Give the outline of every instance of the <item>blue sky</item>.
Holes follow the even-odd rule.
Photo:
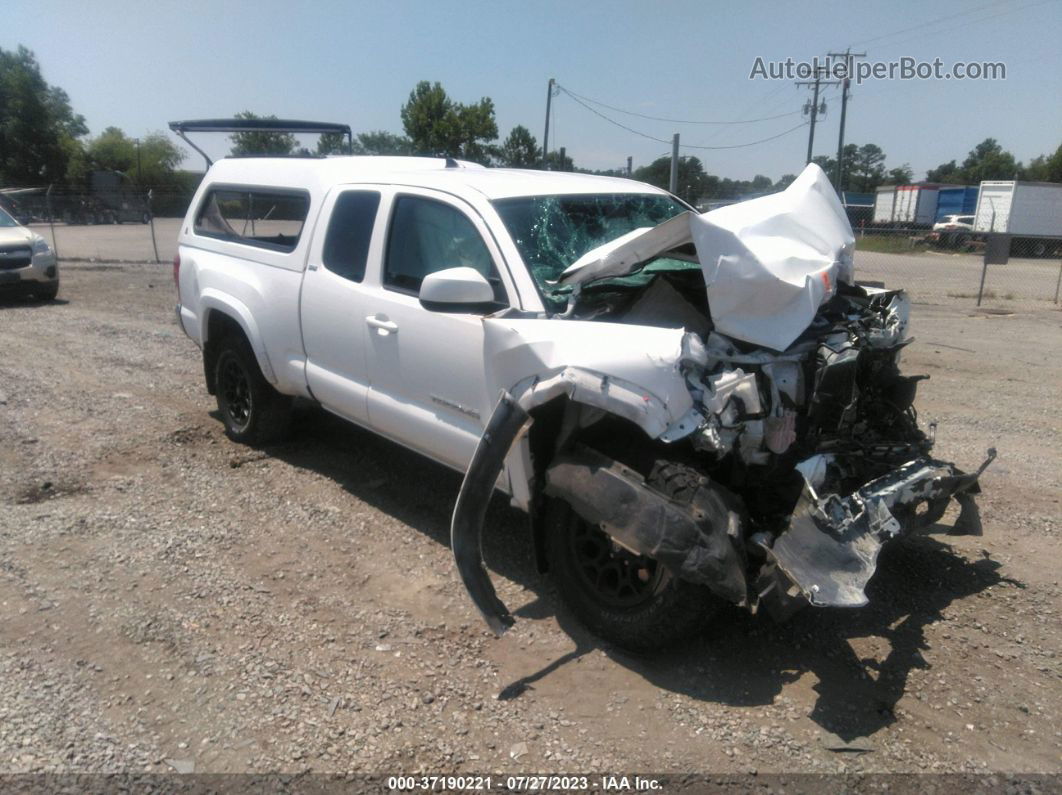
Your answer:
[[[541,141],[547,80],[551,77],[578,94],[624,109],[652,116],[698,120],[742,120],[799,111],[808,93],[788,83],[748,80],[755,58],[800,60],[850,46],[877,61],[912,56],[920,60],[1004,61],[1006,81],[877,81],[853,88],[845,139],[882,145],[890,166],[910,163],[917,177],[944,160],[961,159],[978,142],[993,135],[1022,161],[1057,148],[1062,140],[1062,0],[972,0],[968,3],[895,0],[784,3],[632,2],[479,2],[475,0],[389,3],[160,0],[152,2],[5,0],[0,47],[27,46],[36,53],[47,80],[64,88],[95,134],[111,124],[134,136],[165,128],[171,119],[228,116],[242,109],[285,117],[348,122],[357,131],[382,129],[401,133],[399,110],[417,80],[438,80],[458,102],[493,98],[501,136],[522,123]],[[578,165],[593,168],[621,167],[630,154],[638,167],[671,148],[614,126],[562,94],[556,99],[551,143],[565,146]],[[807,128],[766,143],[728,151],[683,150],[700,157],[710,173],[736,178],[799,172],[806,154]],[[746,143],[778,134],[802,122],[800,114],[746,125],[710,126],[658,122],[599,108],[603,113],[639,132],[667,140],[678,131],[684,143],[719,146]],[[815,154],[836,153],[840,94],[831,88],[824,93],[828,112],[816,131]],[[190,155],[184,167],[199,168],[202,160]],[[228,145],[216,139],[210,149],[221,154]]]

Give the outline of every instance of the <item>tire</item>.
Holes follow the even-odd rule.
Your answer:
[[[625,649],[642,652],[671,646],[700,634],[725,602],[705,587],[678,579],[656,562],[618,547],[600,530],[581,519],[565,501],[554,499],[549,502],[545,518],[546,546],[549,569],[561,598],[572,613],[594,634]],[[690,502],[701,482],[701,475],[690,467],[672,462],[656,462],[647,481],[654,489],[679,502]]]
[[[59,286],[58,279],[56,281],[43,288],[34,290],[33,294],[36,299],[43,302],[47,302],[54,301],[57,297]]]
[[[221,340],[215,366],[215,380],[217,404],[229,438],[243,444],[258,446],[280,441],[287,435],[291,420],[292,399],[276,391],[263,376],[249,343],[241,336],[229,336]]]

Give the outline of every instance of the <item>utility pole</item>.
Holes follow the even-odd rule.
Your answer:
[[[813,97],[809,106],[806,102],[804,109],[804,114],[810,114],[810,123],[809,138],[806,163],[812,162],[815,129],[818,113],[825,113],[825,103],[823,102],[820,109],[819,99],[820,85],[836,85],[841,81],[822,81],[822,76],[825,71],[825,67],[817,67],[814,72],[814,81],[797,81],[796,86],[813,86]]]
[[[141,172],[141,165],[140,142],[140,138],[135,138],[137,161],[137,186],[142,185]]]
[[[846,66],[844,78],[841,82],[842,88],[841,111],[839,126],[839,134],[838,151],[836,165],[836,182],[835,186],[838,194],[842,194],[843,176],[844,178],[843,165],[844,140],[846,117],[846,108],[852,72],[853,58],[866,57],[866,53],[852,53],[848,47],[844,53],[827,53],[828,57],[844,57]]]
[[[550,121],[551,103],[554,86],[556,82],[554,78],[550,78],[548,82],[545,121],[545,129],[543,139],[543,170],[549,170],[548,153],[549,125]]]
[[[632,175],[632,163],[633,159],[632,156],[628,156],[627,159],[626,174],[629,179]]]
[[[676,194],[678,187],[679,144],[680,138],[679,133],[675,133],[673,137],[673,143],[670,172],[669,189],[672,194]]]

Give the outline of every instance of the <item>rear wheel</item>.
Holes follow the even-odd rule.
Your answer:
[[[705,587],[678,579],[656,561],[619,546],[599,528],[585,521],[564,501],[554,499],[549,504],[546,517],[547,551],[550,572],[562,599],[574,615],[595,634],[619,646],[636,651],[646,651],[671,645],[699,634],[724,602]],[[662,461],[655,466],[648,480],[651,487],[680,502],[691,501],[701,476],[688,466]]]
[[[252,445],[260,445],[278,441],[285,437],[290,427],[292,399],[276,391],[266,380],[262,374],[252,349],[244,337],[230,336],[221,341],[215,368],[215,381],[217,401],[227,435],[236,442]]]

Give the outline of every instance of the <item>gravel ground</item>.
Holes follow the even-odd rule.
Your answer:
[[[47,305],[0,303],[0,723],[0,771],[363,772],[531,771],[896,772],[1062,772],[1059,606],[1062,340],[1059,311],[980,312],[956,303],[915,305],[915,342],[905,353],[906,371],[930,373],[920,398],[921,417],[940,421],[937,453],[970,468],[995,444],[1001,455],[983,478],[984,537],[919,537],[885,548],[871,589],[871,607],[856,611],[805,610],[784,626],[733,610],[681,650],[635,658],[596,642],[559,608],[550,586],[535,573],[521,517],[497,499],[489,512],[486,556],[503,599],[518,615],[517,627],[499,640],[489,634],[461,589],[448,548],[448,522],[460,476],[307,406],[298,413],[296,441],[261,452],[228,442],[203,385],[199,353],[172,322],[173,288],[167,266],[85,264],[65,267],[60,301]]]

